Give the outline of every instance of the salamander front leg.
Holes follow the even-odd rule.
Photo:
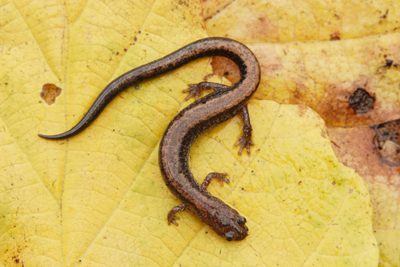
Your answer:
[[[190,209],[189,204],[188,206],[185,202],[180,205],[176,206],[169,211],[168,216],[168,225],[170,225],[172,223],[177,226],[180,225],[174,220],[179,220],[180,218],[174,215],[176,214],[176,213]]]
[[[226,178],[228,174],[226,173],[222,173],[212,172],[214,173],[209,173],[206,177],[203,182],[200,186],[201,190],[206,191],[212,179],[216,178],[217,179],[220,181],[221,186],[223,186],[223,182],[230,183],[230,180]]]
[[[240,145],[239,156],[242,152],[245,147],[247,150],[248,155],[250,155],[250,146],[254,146],[254,144],[251,139],[252,137],[252,128],[248,111],[247,104],[242,108],[242,109],[240,113],[242,119],[243,125],[243,135],[239,137],[239,138],[238,142],[234,145],[236,146]]]
[[[199,100],[197,99],[202,96],[203,91],[210,90],[216,91],[223,90],[229,88],[229,86],[221,84],[208,82],[202,82],[198,84],[189,84],[189,88],[185,90],[181,91],[184,93],[188,92],[189,93],[185,100],[186,101],[192,97],[195,97],[195,100]]]

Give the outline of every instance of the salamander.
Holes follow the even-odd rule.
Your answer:
[[[245,148],[250,155],[251,137],[252,130],[247,107],[247,103],[258,87],[261,74],[259,63],[253,53],[244,45],[238,42],[227,38],[213,37],[196,41],[162,58],[134,69],[120,76],[107,85],[94,102],[88,111],[76,125],[66,132],[56,135],[38,135],[47,139],[65,139],[80,133],[94,121],[108,104],[120,93],[132,85],[176,69],[185,64],[199,58],[209,56],[221,56],[232,60],[238,67],[240,71],[240,80],[232,86],[227,86],[215,83],[203,82],[196,85],[189,85],[189,89],[182,91],[190,93],[186,99],[194,96],[197,100],[177,114],[169,124],[162,137],[159,148],[159,166],[166,185],[173,194],[182,200],[182,204],[171,209],[167,216],[168,223],[177,225],[176,220],[180,218],[175,216],[177,212],[188,210],[197,216],[219,235],[230,241],[244,239],[248,234],[248,229],[245,224],[247,220],[235,210],[208,192],[207,188],[212,179],[218,179],[223,186],[223,182],[230,183],[226,173],[210,173],[204,180],[202,184],[198,184],[190,170],[188,162],[188,157],[191,145],[204,132],[224,122],[240,113],[243,123],[243,134],[235,145],[240,145],[239,155]],[[199,98],[204,90],[214,90],[209,95]]]

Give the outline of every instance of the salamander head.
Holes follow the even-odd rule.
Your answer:
[[[237,240],[243,240],[248,234],[248,229],[245,224],[246,222],[246,218],[241,216],[238,212],[227,205],[218,200],[214,202],[214,212],[208,214],[211,216],[206,216],[201,219],[208,224],[217,234],[223,237],[228,241]]]
[[[232,220],[231,219],[229,225],[225,226],[224,236],[227,241],[238,240],[243,240],[248,234],[248,229],[245,225],[246,221],[245,217],[239,216],[239,213],[237,217],[236,215]]]
[[[246,223],[246,219],[240,215],[237,211],[229,206],[219,199],[209,195],[207,195],[205,199],[207,200],[202,202],[197,202],[198,206],[193,206],[193,210],[196,210],[198,217],[220,236],[224,237],[227,241],[238,240],[243,240],[248,234],[248,229],[245,224]]]

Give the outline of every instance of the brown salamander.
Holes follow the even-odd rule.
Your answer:
[[[177,225],[175,214],[187,209],[196,215],[213,230],[228,241],[244,239],[248,234],[248,229],[245,225],[246,219],[235,210],[217,198],[210,195],[206,189],[213,178],[218,178],[222,186],[224,181],[229,183],[225,173],[210,173],[200,186],[195,180],[189,168],[188,159],[190,148],[195,139],[208,130],[240,113],[244,124],[243,134],[235,146],[240,145],[239,155],[245,147],[250,155],[251,137],[251,127],[247,109],[247,103],[258,87],[261,75],[258,61],[252,52],[244,45],[231,39],[215,37],[198,40],[162,58],[132,70],[113,80],[99,95],[83,118],[72,128],[68,131],[57,135],[38,135],[47,139],[64,139],[75,135],[82,131],[94,121],[111,100],[115,98],[119,93],[136,83],[168,72],[198,58],[209,56],[222,56],[232,60],[239,68],[241,77],[237,83],[231,86],[205,82],[191,86],[183,92],[189,92],[187,99],[194,96],[196,101],[184,109],[171,121],[163,135],[159,149],[159,164],[163,178],[170,191],[182,200],[182,204],[173,208],[168,214],[168,222]],[[215,91],[199,99],[203,90],[213,90]]]

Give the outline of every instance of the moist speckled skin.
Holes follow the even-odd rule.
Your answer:
[[[197,183],[189,169],[188,162],[188,156],[190,148],[195,139],[206,131],[231,118],[241,111],[243,107],[254,93],[259,85],[261,73],[257,59],[247,47],[240,43],[231,39],[215,37],[203,39],[190,44],[160,59],[127,72],[113,81],[105,88],[79,123],[67,132],[54,136],[38,135],[44,138],[51,139],[64,139],[75,135],[82,131],[94,121],[111,100],[115,98],[122,91],[136,83],[168,72],[198,58],[209,56],[222,56],[231,59],[239,67],[241,75],[240,81],[225,90],[220,90],[203,97],[183,110],[171,121],[162,138],[159,151],[159,165],[166,184],[171,191],[186,204],[187,208],[196,215],[219,235],[225,237],[228,241],[227,232],[231,235],[229,240],[243,240],[247,235],[247,228],[243,223],[237,224],[240,217],[237,211],[233,209],[217,198],[213,197]]]

